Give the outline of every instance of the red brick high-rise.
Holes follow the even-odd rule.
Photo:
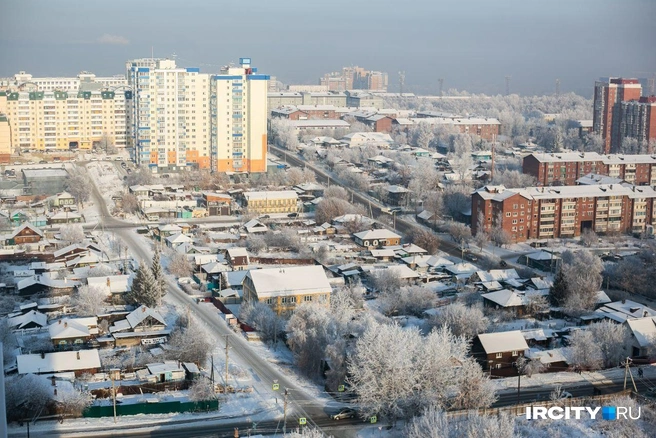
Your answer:
[[[611,78],[603,81],[597,81],[595,85],[593,115],[593,132],[602,136],[605,142],[604,152],[609,153],[618,151],[621,145],[621,132],[622,110],[621,103],[640,99],[642,90],[638,79],[615,78]]]

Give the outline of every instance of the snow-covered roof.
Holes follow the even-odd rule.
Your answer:
[[[265,200],[294,199],[298,199],[298,193],[292,190],[285,190],[283,191],[264,191],[248,192],[244,192],[243,195],[247,201],[261,200]]]
[[[433,213],[428,211],[429,210],[423,210],[422,212],[418,214],[418,218],[424,220],[429,220],[433,217]]]
[[[69,319],[67,318],[50,325],[48,328],[51,339],[61,339],[85,337],[90,336],[90,331],[87,326],[78,322],[74,319]]]
[[[537,277],[533,277],[535,278],[531,278],[529,284],[530,284],[537,289],[548,289],[552,286],[552,282],[548,280]]]
[[[19,233],[25,229],[29,229],[41,237],[45,236],[44,235],[42,231],[29,223],[26,223],[16,228],[15,228],[9,236],[11,238],[15,238]]]
[[[511,279],[519,279],[520,277],[515,269],[495,269],[488,271],[477,271],[476,273],[478,277],[481,282],[500,281],[505,281]]]
[[[245,277],[250,279],[259,298],[303,294],[330,293],[332,289],[329,282],[323,267],[316,265],[311,266],[291,267],[250,270]]]
[[[472,274],[476,272],[478,268],[472,264],[468,262],[462,262],[464,263],[452,264],[454,265],[445,266],[444,269],[450,273],[455,275],[464,274]]]
[[[653,344],[656,340],[656,317],[648,317],[625,321],[635,337],[637,342],[640,347],[645,347]]]
[[[397,264],[398,265],[392,265],[387,267],[387,270],[392,272],[401,279],[409,279],[418,278],[419,274],[405,265],[401,265]]]
[[[45,327],[47,324],[47,316],[40,312],[33,310],[23,314],[21,314],[7,319],[9,328],[21,329],[32,323],[40,327]]]
[[[193,241],[190,237],[186,235],[181,233],[177,233],[167,237],[166,241],[172,244],[176,244],[189,243]]]
[[[561,348],[555,348],[557,349],[545,350],[530,349],[526,356],[532,359],[536,359],[545,364],[549,364],[554,363],[563,362],[567,363],[567,359],[564,354],[564,350]]]
[[[76,250],[80,250],[81,254],[83,252],[87,252],[90,250],[86,247],[78,244],[71,244],[54,252],[53,255],[56,259],[68,253]]]
[[[521,306],[525,304],[524,300],[524,296],[517,293],[517,292],[505,289],[497,291],[484,294],[481,294],[482,297],[500,306],[505,307],[514,307]]]
[[[238,257],[248,257],[248,253],[246,248],[240,247],[235,247],[227,249],[227,253],[229,257],[233,258]]]
[[[372,256],[377,258],[382,257],[394,257],[395,253],[392,249],[371,249],[370,252]]]
[[[398,238],[399,240],[401,236],[389,230],[385,229],[378,229],[374,230],[370,230],[354,233],[354,236],[362,240],[383,239],[393,239]]]
[[[76,351],[70,351],[47,353],[42,356],[41,354],[27,354],[17,356],[18,374],[25,374],[32,373],[32,374],[95,369],[101,366],[98,350],[80,350]]]
[[[34,277],[25,278],[19,281],[16,286],[19,291],[24,289],[35,284],[41,284],[41,285],[53,288],[72,288],[81,285],[79,281],[68,280],[66,279],[61,280],[57,279],[53,279],[45,275],[32,276]]]
[[[518,329],[514,331],[499,332],[479,334],[478,338],[487,354],[500,353],[498,352],[520,351],[524,351],[529,348],[524,337]]]
[[[144,305],[143,305],[136,309],[126,316],[126,318],[130,325],[133,329],[150,316],[155,319],[163,325],[167,325],[164,319],[159,312]]]
[[[160,374],[173,371],[181,371],[183,370],[179,361],[166,361],[163,363],[157,363],[145,364],[151,374]]]
[[[550,338],[554,338],[554,330],[550,329],[539,328],[537,329],[522,330],[521,332],[525,339],[528,340],[541,341],[545,341]]]
[[[94,277],[87,278],[87,282],[89,286],[111,293],[121,293],[129,291],[129,275],[110,275],[112,276]]]
[[[656,311],[639,303],[629,300],[623,300],[606,304],[597,311],[608,314],[614,314],[623,316],[626,320],[631,319],[638,319],[646,317],[652,317],[656,316]]]

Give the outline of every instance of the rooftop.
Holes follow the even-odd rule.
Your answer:
[[[514,351],[525,351],[529,348],[523,335],[519,330],[512,331],[491,333],[478,334],[478,338],[487,354]]]
[[[251,270],[246,274],[246,278],[250,278],[259,298],[302,294],[330,293],[332,289],[322,266],[314,265],[311,266],[291,267]]]

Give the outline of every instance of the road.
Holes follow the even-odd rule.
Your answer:
[[[298,424],[298,418],[306,417],[309,425],[328,426],[335,424],[329,417],[338,407],[329,408],[299,387],[284,374],[252,350],[245,339],[232,331],[218,315],[217,311],[213,311],[207,306],[199,306],[172,280],[168,278],[168,290],[167,299],[178,305],[186,307],[210,330],[229,342],[231,357],[238,357],[250,366],[250,370],[266,387],[271,388],[275,380],[280,385],[281,391],[275,392],[271,389],[270,394],[271,398],[277,397],[282,402],[284,387],[289,390],[289,403],[287,419],[288,430]],[[126,223],[111,216],[95,182],[92,188],[93,201],[100,207],[100,221],[105,230],[111,230],[122,239],[136,259],[148,262],[153,257],[150,249],[138,241],[132,230],[135,224],[125,227]],[[187,426],[184,430],[170,431],[156,431],[141,435],[132,431],[124,435],[135,436],[184,436],[189,438],[196,436],[208,436],[205,432],[217,437],[216,426],[189,425],[191,432],[187,432]],[[265,424],[271,428],[281,430],[283,425],[283,421]],[[251,425],[241,422],[241,426],[247,428]],[[61,435],[56,431],[52,431],[52,435]],[[230,433],[234,428],[230,425]],[[117,436],[115,431],[112,436]]]

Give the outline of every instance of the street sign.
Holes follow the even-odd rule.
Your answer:
[[[345,385],[339,385],[338,388],[338,392],[344,392],[345,390]]]
[[[370,417],[370,423],[373,424],[377,423],[377,415],[376,417],[375,415]]]
[[[299,424],[302,425],[306,425],[307,423],[307,419],[305,417],[301,417],[300,419],[299,417]]]
[[[272,385],[272,389],[275,391],[279,390],[279,385],[278,383],[275,383]]]

